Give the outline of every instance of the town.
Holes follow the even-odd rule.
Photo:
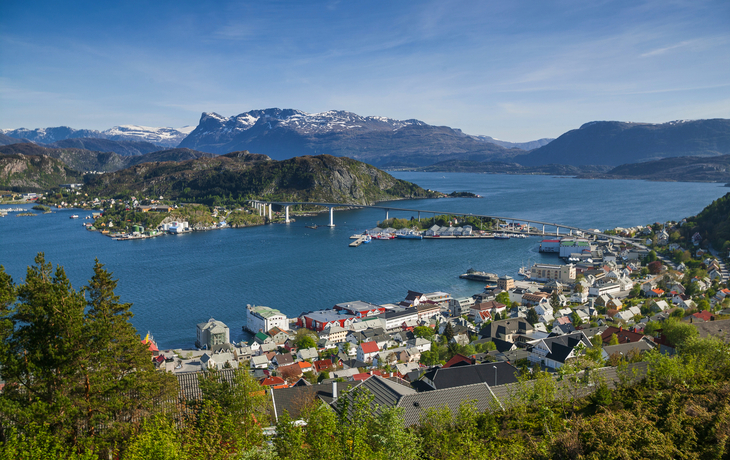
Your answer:
[[[725,264],[700,246],[704,243],[697,233],[684,243],[678,235],[684,221],[625,229],[620,227],[605,233],[631,238],[637,244],[616,244],[610,239],[570,237],[542,240],[541,251],[555,254],[556,264],[537,263],[523,271],[523,279],[469,270],[472,275],[494,282],[470,297],[452,297],[448,292],[406,292],[403,299],[380,305],[363,300],[344,301],[328,309],[304,312],[291,319],[274,307],[247,305],[244,314],[251,340],[233,343],[228,325],[213,318],[197,325],[195,349],[158,350],[152,338],[145,338],[158,369],[177,374],[182,389],[197,395],[196,376],[212,369],[226,373],[238,368],[245,368],[266,390],[274,406],[274,422],[285,411],[296,420],[304,397],[335,405],[339,393],[362,386],[374,394],[384,391],[392,396],[375,403],[406,408],[406,423],[418,423],[418,415],[431,408],[447,407],[455,414],[467,393],[476,399],[477,408],[485,411],[496,397],[502,407],[506,407],[518,381],[545,372],[558,382],[566,375],[604,376],[610,388],[618,383],[617,366],[631,365],[638,380],[648,372],[643,356],[653,351],[671,356],[682,342],[694,336],[727,338],[730,315],[730,292]],[[403,404],[416,398],[420,401],[416,410]]]

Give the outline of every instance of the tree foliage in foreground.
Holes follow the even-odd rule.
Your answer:
[[[139,422],[150,414],[162,410],[164,401],[171,401],[176,389],[172,376],[156,371],[149,352],[130,323],[130,303],[121,303],[114,293],[116,282],[97,260],[89,285],[78,291],[74,290],[61,267],[53,268],[40,253],[36,258],[34,266],[28,268],[25,283],[16,285],[0,266],[0,355],[0,375],[6,383],[0,398],[0,441],[13,436],[25,436],[23,430],[35,426],[41,435],[78,452],[93,450],[101,454],[124,442],[131,436]]]

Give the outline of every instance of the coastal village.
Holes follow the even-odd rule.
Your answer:
[[[612,389],[624,376],[618,370],[628,365],[633,379],[641,379],[648,370],[643,356],[652,351],[672,355],[687,336],[730,338],[730,292],[725,264],[702,247],[698,235],[683,246],[676,238],[681,222],[630,228],[617,228],[605,233],[631,238],[636,244],[617,244],[608,239],[570,237],[543,239],[539,250],[555,254],[555,264],[538,263],[523,269],[519,277],[470,270],[460,277],[483,282],[472,297],[454,297],[447,292],[408,292],[391,303],[376,304],[363,300],[348,300],[322,310],[303,312],[292,318],[273,307],[248,305],[242,311],[251,340],[233,343],[228,325],[212,318],[195,326],[195,349],[159,350],[151,338],[145,338],[158,369],[177,375],[184,396],[194,398],[198,391],[197,376],[214,368],[225,376],[234,368],[244,368],[257,379],[272,402],[274,423],[285,411],[296,421],[306,400],[333,405],[355,387],[367,388],[375,396],[372,405],[404,408],[406,425],[415,424],[428,409],[447,407],[455,415],[464,400],[474,399],[478,410],[499,410],[510,405],[517,385],[544,370],[560,385],[584,381],[583,391],[591,392],[591,379],[600,378]]]

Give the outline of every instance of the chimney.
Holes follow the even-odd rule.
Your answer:
[[[332,388],[333,400],[335,400],[338,398],[338,394],[337,381],[333,381],[332,384]]]
[[[619,331],[620,332],[624,331],[623,330],[622,324],[621,326],[620,324]]]

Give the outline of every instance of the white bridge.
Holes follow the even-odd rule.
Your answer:
[[[381,209],[385,211],[385,220],[389,220],[389,211],[417,213],[419,222],[421,217],[421,213],[437,215],[451,215],[493,219],[509,223],[523,223],[528,226],[528,230],[535,228],[535,232],[527,232],[534,235],[546,235],[545,228],[555,227],[555,236],[560,235],[560,229],[565,230],[567,235],[572,235],[574,231],[579,232],[586,236],[598,236],[644,248],[644,246],[631,239],[580,228],[574,226],[517,217],[511,217],[475,214],[470,213],[401,208],[390,206],[366,205],[351,203],[292,202],[275,202],[251,200],[253,207],[258,210],[259,215],[265,216],[268,212],[268,218],[272,221],[273,205],[282,206],[285,211],[285,222],[290,223],[289,212],[290,206],[303,205],[324,207],[329,209],[329,227],[334,227],[334,208],[350,209],[355,208],[364,208]],[[541,232],[536,229],[541,225]]]

